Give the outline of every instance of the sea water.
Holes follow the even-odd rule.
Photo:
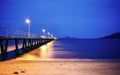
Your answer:
[[[95,60],[99,59],[97,60],[103,60],[110,61],[108,60],[113,61],[111,60],[116,61],[120,61],[120,39],[60,39],[62,40],[58,40],[54,41],[52,48],[52,54],[50,58],[61,59],[72,59],[83,60],[87,60],[91,59]]]
[[[70,61],[72,60],[79,61],[77,60],[82,61],[120,61],[120,39],[57,39],[59,40],[52,41],[52,44],[51,45],[49,44],[44,45],[27,53],[24,53],[26,54],[19,56],[21,57],[16,57],[18,58],[28,60],[26,59],[35,60],[57,60],[55,59],[60,60],[70,60]],[[8,54],[8,59],[11,58],[15,59],[13,58],[15,57],[14,54],[14,50],[13,53],[8,53],[9,55]],[[22,53],[22,50],[19,52]],[[11,44],[13,44],[12,42]]]

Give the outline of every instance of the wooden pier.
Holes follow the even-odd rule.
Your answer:
[[[14,49],[15,56],[19,56],[20,54],[18,46],[19,45],[19,41],[22,41],[22,49],[24,53],[28,52],[33,49],[40,47],[42,45],[54,40],[54,38],[31,38],[17,37],[10,37],[0,36],[0,43],[1,55],[1,59],[4,59],[2,60],[6,59],[6,58],[8,55],[8,46],[9,40],[13,40],[15,43],[14,42],[15,46],[15,51]]]

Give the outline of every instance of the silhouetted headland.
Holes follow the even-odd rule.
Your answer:
[[[67,36],[65,37],[60,38],[57,40],[79,40],[80,38],[73,37]]]
[[[118,33],[112,33],[114,34],[104,36],[99,38],[93,38],[96,39],[120,39],[120,32],[116,32]],[[70,40],[75,39],[73,40],[77,39],[75,40],[84,39],[93,39],[91,38],[79,38],[67,36],[65,37],[60,38],[57,40]]]
[[[106,36],[105,36],[99,39],[120,39],[120,32],[116,32],[118,33],[114,33],[110,35]]]

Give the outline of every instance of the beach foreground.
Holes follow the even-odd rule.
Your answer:
[[[47,61],[31,60],[14,60],[16,59],[8,61],[2,62],[0,62],[0,75],[13,75],[17,74],[22,75],[119,75],[120,73],[120,62],[89,62],[85,61],[87,62],[73,61]]]

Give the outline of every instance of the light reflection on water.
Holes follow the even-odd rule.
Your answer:
[[[109,61],[115,61],[113,60],[117,61],[119,60],[120,62],[120,40],[118,39],[81,39],[77,40],[57,40],[55,41],[42,46],[30,52],[25,54],[22,56],[16,59],[27,60],[54,60],[59,59],[64,60],[69,59],[74,60],[93,61],[99,61],[97,60],[103,61],[101,60],[106,61],[104,60]]]
[[[39,52],[40,50],[39,54],[40,52],[40,58],[46,58],[51,56],[52,55],[52,51],[50,50],[52,50],[52,46],[53,42],[49,42],[51,43],[47,43],[46,45],[41,46]]]
[[[44,45],[40,47],[40,57],[43,58],[47,55],[47,47],[48,46]]]
[[[52,47],[53,41],[51,42],[46,44],[32,51],[21,56],[15,59],[20,60],[35,60],[44,59],[52,55],[52,51],[51,53]]]

